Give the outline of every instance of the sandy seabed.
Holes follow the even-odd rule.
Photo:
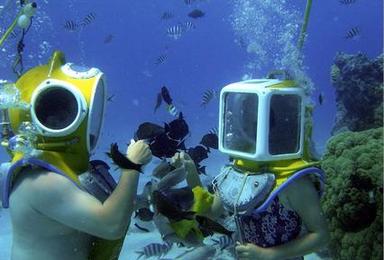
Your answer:
[[[131,227],[126,237],[119,259],[129,259],[136,260],[140,255],[135,251],[141,251],[143,247],[151,243],[162,243],[160,235],[154,227],[151,224],[144,226],[152,231],[150,232],[143,232],[134,227],[135,220],[133,218]],[[5,260],[10,258],[12,231],[8,210],[0,209],[0,259]],[[193,249],[180,248],[175,245],[174,244],[167,254],[163,255],[161,259],[177,259],[175,258],[185,259],[184,256],[188,256],[188,260],[192,260],[191,255],[193,256],[193,252],[185,253]],[[213,243],[212,238],[218,238],[216,235],[211,238],[206,238],[205,243],[209,246],[213,246],[216,248],[216,252],[211,259],[221,260],[234,259],[234,258],[228,249],[222,250]],[[322,259],[315,254],[305,255],[305,260],[320,260]],[[139,259],[159,259],[159,256],[147,258],[143,256]],[[198,260],[202,258],[194,258]]]

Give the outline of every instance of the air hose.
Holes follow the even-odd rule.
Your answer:
[[[36,11],[37,6],[35,2],[29,3],[23,0],[24,1],[20,1],[21,9],[12,23],[0,39],[0,48],[6,40],[13,31],[16,26],[22,28],[22,35],[20,39],[17,44],[17,54],[13,63],[12,68],[13,71],[19,78],[23,72],[24,68],[23,63],[23,56],[22,56],[25,46],[24,41],[24,37],[29,30],[32,23],[32,18]]]
[[[299,51],[301,51],[302,47],[303,47],[304,41],[306,37],[307,28],[312,4],[312,0],[307,0],[306,8],[305,11],[304,18],[301,30],[299,37],[298,43],[297,46]]]

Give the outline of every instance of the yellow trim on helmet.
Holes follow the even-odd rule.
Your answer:
[[[298,83],[292,80],[285,80],[283,81],[282,81],[276,84],[265,87],[267,88],[271,88],[269,89],[278,88],[299,88],[298,84],[296,84]]]
[[[308,162],[300,158],[300,159],[287,160],[277,161],[263,162],[261,163],[248,160],[240,159],[235,159],[234,164],[235,168],[240,170],[249,174],[256,174],[262,172],[266,172],[275,174],[275,181],[276,181],[274,189],[278,188],[282,184],[293,174],[299,170],[313,166],[317,166],[321,163],[317,162]]]
[[[77,176],[82,173],[88,170],[89,154],[87,147],[87,128],[89,113],[85,117],[81,122],[78,128],[72,133],[66,136],[58,137],[45,136],[42,134],[37,134],[36,149],[41,150],[41,154],[35,158],[43,160],[64,172],[72,180],[79,183]],[[74,78],[65,74],[61,69],[65,62],[65,58],[63,52],[55,51],[47,64],[40,66],[31,69],[21,76],[19,80],[15,83],[20,92],[20,100],[29,104],[31,103],[32,94],[42,82],[52,79],[66,82],[76,87],[84,98],[87,104],[87,109],[89,109],[93,92],[99,77],[83,78]],[[13,130],[16,134],[21,123],[25,121],[33,122],[30,110],[24,110],[16,108],[10,108],[9,113],[10,123]],[[21,159],[19,154],[11,160],[16,162],[16,158]]]

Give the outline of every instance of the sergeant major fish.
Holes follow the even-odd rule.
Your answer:
[[[168,244],[152,243],[150,244],[149,244],[142,249],[142,251],[136,251],[139,255],[137,259],[137,260],[144,256],[148,258],[154,256],[161,256],[165,254],[169,251],[171,247]]]
[[[175,25],[170,27],[169,27],[166,32],[168,36],[175,40],[181,39],[180,38],[182,35],[184,31],[184,30],[183,26],[179,25]]]
[[[345,38],[348,39],[355,39],[360,35],[360,31],[358,27],[357,26],[352,28],[346,33]]]
[[[222,250],[228,247],[230,247],[234,245],[234,243],[233,239],[229,236],[222,236],[217,239],[212,239],[212,240],[216,245],[220,246],[221,251]]]

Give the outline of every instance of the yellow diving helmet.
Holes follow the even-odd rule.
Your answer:
[[[32,156],[54,166],[63,172],[72,180],[79,184],[78,175],[87,171],[90,153],[96,146],[102,124],[106,98],[106,91],[104,74],[99,69],[80,66],[70,63],[66,63],[63,53],[56,51],[52,56],[48,63],[31,69],[21,76],[15,85],[20,95],[20,101],[29,104],[29,109],[9,108],[9,119],[12,130],[17,136],[21,126],[27,122],[31,124],[35,130],[34,137],[35,137],[34,146],[37,152]],[[13,152],[12,163],[29,156],[22,152]]]

